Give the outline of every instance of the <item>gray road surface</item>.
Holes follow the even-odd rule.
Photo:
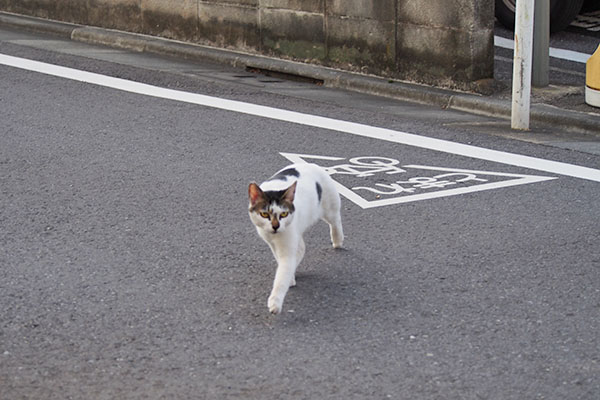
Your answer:
[[[597,399],[600,395],[600,248],[600,182],[508,163],[454,154],[449,143],[445,152],[345,132],[314,127],[315,117],[305,125],[122,91],[0,65],[0,305],[0,399],[387,399]],[[597,140],[549,128],[526,133],[528,141],[513,140],[506,121],[336,91],[303,83],[289,82],[209,64],[198,64],[89,46],[13,31],[0,31],[0,53],[185,91],[364,124],[366,134],[376,127],[594,169],[600,168]],[[248,181],[266,179],[295,154],[330,168],[339,184],[362,199],[362,206],[344,196],[342,213],[346,238],[343,251],[330,249],[326,224],[316,225],[306,239],[307,253],[280,316],[269,315],[266,302],[274,272],[274,259],[252,228],[246,212]],[[526,184],[519,180],[532,176],[554,178]],[[507,183],[511,185],[478,191],[476,186]],[[404,198],[400,204],[381,205],[380,200]],[[443,191],[466,187],[464,195]]]

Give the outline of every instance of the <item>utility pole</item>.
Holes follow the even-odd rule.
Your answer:
[[[533,52],[533,61],[532,84],[535,87],[544,87],[549,85],[549,42],[550,28],[549,24],[550,8],[550,0],[535,0],[534,15]]]
[[[511,117],[511,128],[516,129],[525,130],[529,129],[531,82],[532,60],[533,24],[534,0],[516,0],[515,30],[514,38],[515,46],[514,52],[513,71],[512,104]]]

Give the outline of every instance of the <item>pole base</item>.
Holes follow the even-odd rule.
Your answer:
[[[600,107],[600,90],[594,89],[589,87],[589,86],[585,86],[585,99],[586,103],[592,106],[596,107]]]

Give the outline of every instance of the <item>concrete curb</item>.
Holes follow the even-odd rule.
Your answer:
[[[43,19],[5,12],[0,11],[0,25],[4,25],[36,32],[45,32],[54,34],[63,37],[70,38],[72,31],[79,26],[79,25],[57,21]]]
[[[8,13],[0,11],[0,26],[4,25],[32,31],[50,33],[76,41],[142,52],[147,52],[178,57],[194,60],[208,60],[233,66],[239,68],[247,67],[300,76],[323,81],[325,86],[435,106],[477,114],[510,119],[511,105],[509,101],[497,99],[487,96],[454,91],[399,81],[392,81],[382,78],[364,75],[313,65],[182,42],[158,37],[54,21]],[[532,104],[530,118],[533,123],[563,127],[600,135],[600,116],[592,114],[568,110],[544,104]]]

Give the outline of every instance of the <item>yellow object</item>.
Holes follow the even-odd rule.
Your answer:
[[[595,52],[588,60],[586,64],[586,78],[585,99],[586,103],[596,107],[600,107],[600,45]]]

